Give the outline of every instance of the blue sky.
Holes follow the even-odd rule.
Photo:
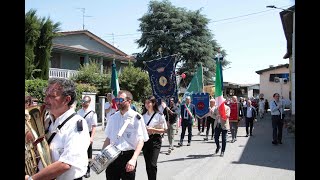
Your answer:
[[[286,41],[281,22],[279,12],[282,10],[266,8],[267,5],[274,5],[277,7],[288,8],[295,4],[294,0],[173,0],[169,1],[175,6],[185,8],[193,11],[202,8],[201,13],[210,20],[208,27],[214,35],[214,38],[227,53],[226,59],[231,62],[229,68],[223,71],[223,77],[224,81],[236,83],[259,83],[259,75],[254,72],[260,70],[270,67],[268,66],[288,63],[288,59],[282,58],[286,52]],[[25,0],[25,10],[26,12],[32,8],[37,10],[37,15],[41,17],[49,17],[55,22],[60,22],[62,31],[82,30],[84,24],[85,28],[111,44],[113,44],[125,53],[130,54],[141,51],[135,42],[141,35],[138,31],[140,22],[137,20],[147,12],[148,6],[150,0],[51,0]],[[85,16],[83,24],[83,14],[81,8],[85,8]]]

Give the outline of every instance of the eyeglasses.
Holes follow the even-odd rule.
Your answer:
[[[128,101],[123,98],[116,98],[114,99],[116,103],[122,103],[126,101]]]
[[[81,103],[88,103],[90,101],[88,100],[89,101],[84,100],[81,100]]]

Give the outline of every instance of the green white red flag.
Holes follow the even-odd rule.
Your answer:
[[[222,68],[221,61],[223,60],[223,56],[219,53],[219,55],[215,58],[216,62],[216,70],[215,87],[215,99],[218,107],[219,113],[221,117],[222,120],[226,120],[227,119],[226,115],[225,106],[225,100],[223,97],[223,85]]]

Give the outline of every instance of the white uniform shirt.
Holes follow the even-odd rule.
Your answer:
[[[144,123],[143,116],[138,113],[130,108],[129,109],[123,116],[118,110],[115,114],[111,116],[105,129],[105,133],[106,137],[110,139],[110,144],[113,144],[122,151],[135,150],[138,144],[139,140],[143,140],[145,142],[149,139],[147,131]],[[127,127],[122,135],[118,140],[117,135],[122,127],[126,120],[130,121]],[[139,115],[140,119],[137,118],[137,115]]]
[[[113,115],[116,111],[116,110],[112,108],[112,104],[111,104],[108,102],[106,102],[104,108],[105,110],[109,108],[110,108],[110,110],[106,115],[105,113],[106,118],[105,116],[106,120],[107,122],[109,120],[111,115]]]
[[[168,129],[164,115],[161,113],[157,112],[152,119],[149,124],[148,126],[147,123],[148,123],[150,119],[153,114],[151,114],[149,115],[147,111],[143,116],[144,121],[146,126],[155,128],[160,129],[166,129],[164,130]]]
[[[97,125],[97,115],[94,111],[90,112],[91,110],[92,109],[87,108],[85,111],[82,107],[81,109],[77,111],[77,115],[78,114],[82,117],[84,117],[89,111],[90,113],[85,117],[86,123],[87,121],[89,132],[93,131],[92,130],[92,125],[98,126]]]
[[[58,180],[68,180],[75,179],[81,177],[86,173],[87,169],[88,161],[87,150],[89,146],[90,142],[88,127],[86,121],[79,115],[75,115],[65,123],[52,140],[49,147],[51,152],[52,162],[60,161],[70,165],[71,167],[70,169],[56,178]],[[51,133],[55,131],[59,125],[63,123],[65,119],[66,119],[75,112],[74,109],[71,108],[55,120],[55,122],[52,122],[49,128],[49,132]],[[82,119],[83,127],[83,131],[77,131],[77,121]]]

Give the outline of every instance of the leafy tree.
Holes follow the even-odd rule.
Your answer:
[[[52,39],[57,36],[60,35],[56,32],[60,31],[60,23],[53,23],[51,19],[49,18],[42,18],[41,23],[40,32],[40,36],[37,41],[37,44],[34,51],[36,55],[35,58],[34,63],[36,66],[35,68],[40,70],[42,71],[36,72],[34,77],[48,80],[49,76],[49,63],[51,55],[52,45]]]
[[[201,10],[189,11],[184,8],[175,7],[167,0],[159,2],[157,1],[150,1],[148,12],[139,19],[140,23],[140,30],[142,33],[141,38],[137,40],[138,46],[144,48],[142,52],[135,54],[137,60],[136,67],[144,67],[143,62],[154,59],[159,58],[159,56],[167,56],[177,54],[177,60],[180,65],[177,69],[178,74],[184,73],[187,74],[186,82],[190,82],[193,74],[196,70],[199,63],[202,63],[204,67],[208,68],[210,72],[204,74],[206,83],[212,82],[212,75],[215,71],[215,64],[213,60],[214,56],[218,52],[214,51],[218,48],[222,49],[213,38],[213,35],[207,27],[209,20],[201,14]],[[228,64],[227,60],[224,65]]]
[[[151,85],[150,86],[149,75],[145,72],[140,69],[142,68],[138,68],[134,67],[131,63],[126,67],[124,68],[119,76],[119,83],[120,89],[123,89],[128,90],[132,93],[134,101],[140,101],[144,99],[145,99],[152,94]]]
[[[28,11],[25,16],[25,79],[31,79],[32,74],[34,67],[35,69],[34,61],[34,57],[35,57],[34,53],[34,49],[36,45],[38,39],[40,35],[40,24],[37,16],[36,15],[36,10],[32,9]]]

